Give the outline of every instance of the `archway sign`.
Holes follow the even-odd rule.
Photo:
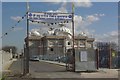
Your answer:
[[[50,12],[28,12],[28,17],[29,21],[34,22],[46,24],[47,24],[51,25],[49,24],[54,25],[61,23],[67,23],[72,21],[72,13],[61,13],[55,12],[57,13],[53,12],[54,13]]]
[[[71,12],[73,13],[66,13],[52,12],[29,12],[29,11],[28,9],[27,16],[27,36],[26,43],[27,53],[25,55],[26,62],[25,65],[25,69],[24,73],[27,74],[25,73],[29,73],[29,21],[34,22],[46,24],[48,24],[48,26],[51,25],[55,25],[61,23],[65,23],[72,22],[72,28],[73,32],[72,30],[73,34],[72,36],[73,38],[73,45],[74,43],[74,17],[73,19],[74,15],[74,11]],[[73,55],[74,53],[74,44],[73,46]],[[74,63],[73,64],[74,66]]]

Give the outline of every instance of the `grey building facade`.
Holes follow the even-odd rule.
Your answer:
[[[72,49],[72,44],[73,46],[72,39],[65,38],[67,37],[65,36],[50,35],[48,36],[41,37],[39,36],[30,36],[29,39],[29,53],[30,57],[34,56],[35,55],[49,55],[64,56],[68,51],[68,50]],[[75,36],[75,42],[74,47],[78,49],[83,49],[81,48],[86,49],[92,48],[93,50],[93,46],[94,38],[90,38],[86,36]]]

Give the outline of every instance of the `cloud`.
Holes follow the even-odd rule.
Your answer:
[[[113,31],[99,35],[95,35],[96,41],[100,41],[109,42],[114,42],[118,43],[118,31]]]
[[[86,17],[83,17],[79,15],[75,15],[74,20],[75,26],[75,30],[76,34],[79,34],[81,30],[82,31],[84,32],[88,35],[92,35],[95,31],[95,30],[88,28],[88,26],[96,22],[97,21],[101,20],[99,19],[104,15],[102,14],[95,14],[91,15],[87,15]],[[101,15],[102,15],[102,16],[101,17]]]
[[[66,8],[67,3],[65,2],[64,1],[59,9],[58,8],[59,11],[67,13],[68,12]]]
[[[60,8],[57,9],[59,10],[54,10],[56,11],[50,10],[46,12],[58,12],[67,13],[68,12],[66,8],[67,3],[65,2],[62,3]]]
[[[105,16],[105,14],[92,14],[94,15],[89,15],[86,17],[86,21],[90,24],[93,22],[97,21],[101,18],[99,17]]]
[[[19,16],[11,16],[11,19],[17,21],[21,20],[23,18]]]
[[[90,15],[86,17],[86,21],[89,21],[87,22],[91,23],[95,21],[98,21],[99,19],[99,17],[92,15]]]
[[[91,7],[92,5],[91,1],[89,0],[80,0],[75,2],[74,3],[75,7]]]
[[[87,7],[85,8],[90,7],[92,6],[92,2],[89,0],[43,0],[46,2],[52,2],[52,4],[57,4],[64,3],[68,4],[69,2],[73,2],[75,7]],[[71,5],[72,7],[72,4]]]
[[[50,12],[66,12],[67,13],[68,12],[66,8],[66,7],[69,1],[70,2],[74,2],[74,6],[77,7],[91,7],[92,5],[91,1],[89,0],[59,0],[55,1],[57,0],[53,0],[49,2],[53,2],[53,4],[57,4],[62,3],[60,8],[57,10],[56,11],[50,10]],[[50,0],[46,0],[44,1],[48,1]],[[72,7],[72,4],[71,5]]]

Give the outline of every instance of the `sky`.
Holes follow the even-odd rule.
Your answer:
[[[75,16],[74,18],[75,22],[75,33],[76,35],[82,32],[85,32],[88,36],[93,37],[97,40],[95,41],[112,41],[117,42],[118,34],[118,3],[116,2],[78,2],[73,4],[75,4],[75,12],[74,10]],[[24,39],[26,36],[26,19],[22,20],[16,27],[14,30],[10,31],[11,27],[15,26],[15,25],[20,18],[25,15],[26,11],[26,3],[24,2],[3,2],[2,5],[2,34],[8,32],[8,35],[3,37],[2,40],[3,47],[4,46],[9,45],[16,46],[18,47],[18,51],[22,51],[20,50],[23,49]],[[32,12],[42,12],[40,11],[47,12],[53,12],[60,11],[70,13],[71,11],[71,6],[72,6],[70,2],[57,2],[59,3],[51,2],[30,2],[29,4],[31,13]],[[48,26],[41,24],[36,24],[30,23],[30,30],[33,29],[37,28],[38,29],[44,29],[41,31],[47,30],[48,28]],[[67,24],[67,27],[71,29],[70,24]]]

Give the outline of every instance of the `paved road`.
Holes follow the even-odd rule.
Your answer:
[[[68,72],[67,73],[66,68],[67,67],[58,65],[45,62],[30,61],[30,73],[32,78],[81,78],[80,73],[79,74],[77,73],[72,72]],[[13,74],[18,74],[22,73],[23,69],[22,65],[23,67],[23,61],[22,60],[18,60],[14,62],[9,69],[11,70]]]
[[[19,79],[21,78],[10,78],[7,80],[118,80],[120,79],[111,78],[113,79],[109,78],[29,78],[31,79],[23,78]]]
[[[30,61],[29,64],[30,69],[29,67],[30,73],[37,72],[37,73],[40,72],[65,72],[66,70],[67,69],[63,66],[58,65],[45,62],[34,61]],[[19,59],[20,60],[14,61],[14,62],[9,69],[14,73],[22,73],[23,71],[23,60]]]
[[[10,67],[9,66],[9,71],[10,69],[12,73],[17,74],[21,74],[23,71],[23,60],[21,59],[14,61]]]
[[[52,64],[45,62],[39,62],[34,61],[30,62],[30,72],[65,72],[66,70],[67,69],[63,66],[59,66],[59,65]]]
[[[95,80],[95,79],[83,79],[84,78],[96,78],[96,79],[97,80],[118,80],[116,79],[98,79],[98,77],[103,78],[103,77],[108,78],[113,78],[111,77],[116,78],[113,76],[117,76],[114,70],[113,72],[112,70],[112,72],[108,70],[108,72],[102,71],[91,73],[78,73],[70,72],[66,71],[64,66],[60,66],[55,64],[52,64],[44,62],[31,62],[30,60],[30,75],[31,73],[30,77],[33,78],[37,78],[37,79],[32,79],[35,80],[39,79],[37,80],[49,80],[48,78],[53,78],[51,79],[50,80],[56,80],[57,77],[57,80],[60,80],[58,79],[63,80]],[[11,65],[10,70],[12,70],[12,72],[17,74],[22,72],[23,71],[23,67],[22,69],[23,64],[22,60],[18,60],[16,61]],[[20,79],[16,79],[14,80],[19,80]],[[114,72],[115,74],[113,74]],[[15,79],[11,79],[13,80]],[[25,80],[27,80],[26,78]]]

